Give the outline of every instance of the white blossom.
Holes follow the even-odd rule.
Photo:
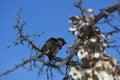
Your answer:
[[[84,11],[86,12],[90,12],[88,13],[93,12],[93,9],[91,8],[85,8]]]
[[[85,26],[84,27],[89,25],[89,23],[85,23],[85,22],[81,24],[81,26]]]
[[[78,31],[74,31],[74,35],[78,35],[80,33]]]
[[[106,39],[111,40],[112,38],[109,34],[108,36],[107,34]]]
[[[80,72],[80,71],[73,67],[71,67],[70,70],[69,75],[75,80],[81,79],[82,75]]]
[[[85,71],[87,74],[91,74],[92,73],[92,69],[88,69]]]
[[[99,28],[94,29],[98,32],[99,30],[100,32]]]
[[[97,75],[99,80],[114,80],[113,76],[105,71],[102,71],[94,73]]]
[[[94,80],[92,78],[88,78],[87,80]]]
[[[73,22],[73,20],[79,20],[79,16],[70,16],[70,20],[69,18],[68,22]]]
[[[88,52],[83,49],[80,49],[77,54],[78,58],[80,59],[85,58],[88,54]]]
[[[96,67],[102,67],[103,63],[102,61],[98,61],[95,66]]]
[[[100,57],[100,53],[94,53],[93,58],[99,58]]]
[[[108,45],[105,41],[102,45],[105,47],[109,46]]]
[[[104,38],[105,40],[105,35],[104,34],[100,34],[102,38]]]
[[[120,80],[119,68],[117,67],[118,65],[118,60],[107,54],[105,54],[106,52],[106,47],[110,46],[109,45],[109,42],[106,40],[111,40],[112,37],[108,34],[105,34],[100,31],[99,27],[96,27],[94,24],[93,26],[89,24],[91,24],[95,19],[95,16],[93,12],[93,9],[89,8],[85,8],[83,11],[91,15],[88,15],[83,17],[83,15],[77,16],[71,16],[69,20],[73,23],[73,26],[69,28],[69,31],[73,32],[73,34],[78,36],[75,42],[78,46],[74,48],[76,48],[79,49],[77,53],[78,60],[79,59],[83,59],[81,60],[80,61],[81,66],[81,70],[79,70],[75,67],[71,67],[70,70],[69,74],[72,78],[72,80],[82,80],[84,78],[86,80],[95,80],[93,79],[100,80]],[[86,34],[87,28],[88,30],[87,26],[89,26],[89,25],[91,26],[91,32],[90,30],[89,34]],[[70,45],[69,46],[68,48],[72,48],[74,46]],[[99,43],[99,45],[94,45],[95,44],[96,44]],[[92,45],[93,43],[93,46],[90,45]],[[84,17],[84,21],[83,19]]]
[[[97,40],[94,38],[93,38],[88,39],[92,42],[96,42]]]
[[[75,27],[71,27],[70,26],[69,31],[76,31],[78,29]]]

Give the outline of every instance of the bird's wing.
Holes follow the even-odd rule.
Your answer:
[[[56,45],[57,41],[55,38],[51,38],[47,40],[43,46],[41,50],[42,53],[44,54],[48,54],[49,52],[52,48],[53,47]]]

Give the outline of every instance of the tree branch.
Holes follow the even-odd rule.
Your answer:
[[[114,5],[107,7],[109,8],[103,9],[103,11],[102,12],[97,15],[96,15],[95,19],[95,23],[96,23],[101,19],[105,17],[110,16],[103,12],[104,10],[110,14],[115,11],[119,9],[120,7],[120,2],[119,2],[115,4],[112,4]]]
[[[23,38],[21,39],[25,41],[33,47],[31,48],[38,50],[40,53],[41,49],[41,48],[37,46],[30,40],[29,40],[27,36],[24,36],[24,35],[20,26],[18,24],[17,26],[16,24],[15,29],[16,27],[20,35],[20,38]]]
[[[43,65],[48,65],[46,66],[57,68],[57,66],[53,64],[51,64],[51,63],[40,58],[30,58],[25,60],[19,64],[16,65],[12,68],[1,74],[0,73],[0,77],[1,77],[10,73],[23,66],[28,63],[32,61],[41,61],[41,62],[45,64]]]

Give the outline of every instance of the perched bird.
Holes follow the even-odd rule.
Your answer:
[[[41,50],[42,55],[41,53],[37,58],[41,58],[43,54],[44,55],[47,55],[49,58],[50,59],[55,56],[62,47],[65,43],[66,44],[65,40],[62,38],[55,38],[51,37],[51,38],[47,40],[45,44],[43,46]]]

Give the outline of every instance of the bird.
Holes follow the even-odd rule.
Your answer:
[[[38,55],[37,58],[41,58],[43,55],[47,55],[49,59],[52,59],[52,57],[55,57],[57,53],[58,53],[61,48],[62,50],[62,46],[66,44],[66,41],[62,38],[56,38],[52,37],[48,39],[45,43],[41,49],[41,51],[39,51],[43,54]]]

